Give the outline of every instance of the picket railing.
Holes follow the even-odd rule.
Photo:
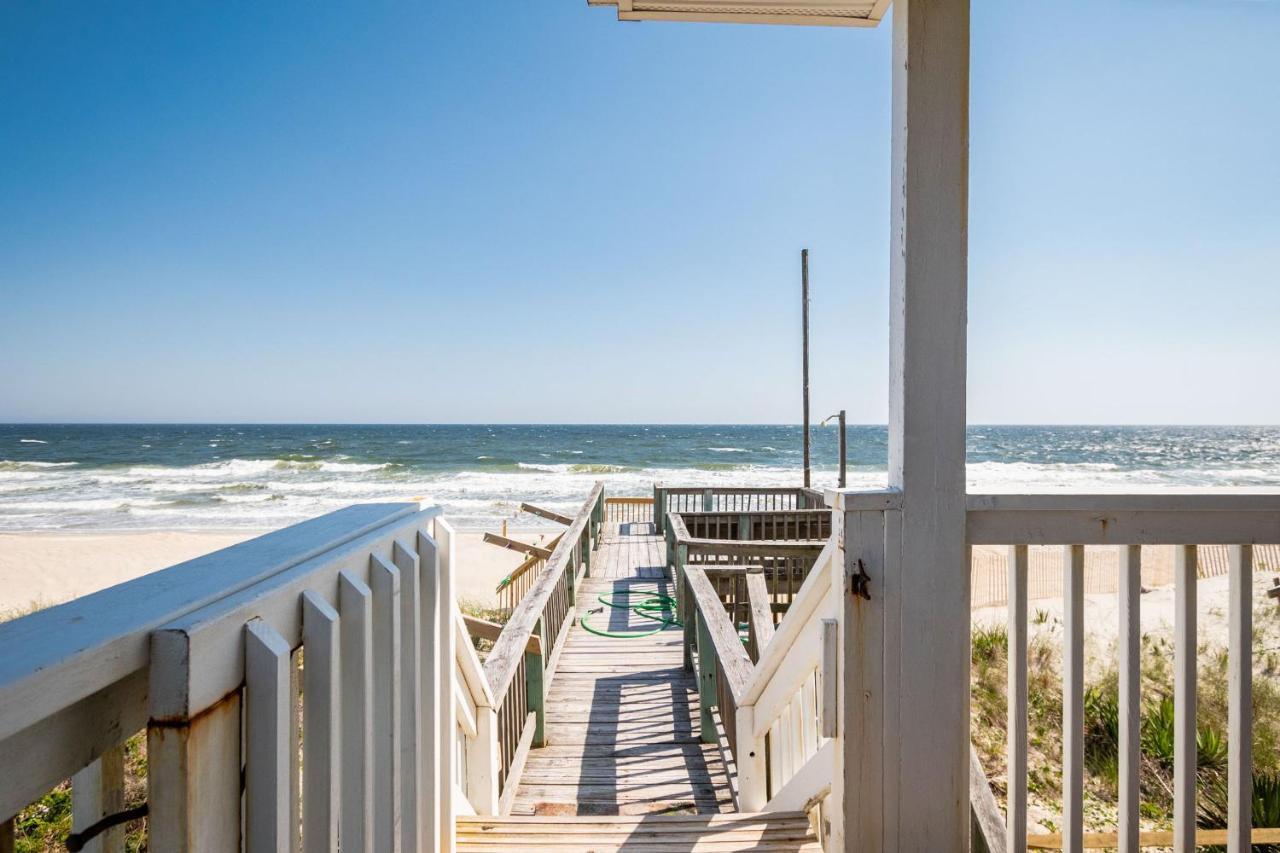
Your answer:
[[[253,848],[333,849],[341,819],[343,849],[407,845],[452,833],[452,785],[436,785],[433,780],[454,778],[455,712],[465,719],[490,701],[468,645],[460,661],[450,583],[451,531],[435,510],[412,504],[356,505],[0,626],[0,814],[11,815],[69,777],[79,834],[123,807],[122,743],[147,728],[147,803],[131,812],[148,814],[150,850],[219,850]],[[119,826],[97,841],[118,847]],[[466,689],[455,691],[453,673],[461,669]],[[439,714],[423,714],[422,708],[439,704]]]
[[[605,516],[604,520],[610,523],[644,523],[653,522],[654,518],[653,512],[654,502],[652,497],[622,497],[606,497],[604,505]]]
[[[1108,545],[1117,548],[1119,564],[1119,826],[1114,838],[1102,840],[1128,853],[1153,843],[1170,843],[1178,850],[1192,851],[1198,843],[1226,843],[1231,851],[1248,851],[1251,840],[1252,575],[1256,545],[1280,542],[1280,495],[1246,490],[1193,493],[1170,489],[1148,494],[1036,495],[972,495],[967,499],[969,543],[1009,546],[1008,581],[1009,699],[1007,845],[1010,850],[1053,843],[1074,851],[1085,847],[1084,804],[1084,547]],[[1063,777],[1062,832],[1050,838],[1027,838],[1027,744],[1028,546],[1059,545],[1063,550]],[[1154,835],[1139,831],[1139,779],[1141,700],[1141,578],[1143,545],[1172,546],[1175,552],[1173,832]],[[1228,825],[1225,833],[1197,833],[1197,590],[1199,546],[1226,546],[1228,554]]]
[[[825,507],[823,493],[817,490],[805,488],[714,487],[682,486],[656,483],[654,487],[654,520],[657,533],[663,534],[668,513],[693,512],[757,512],[804,509],[820,509]]]
[[[1001,606],[1008,604],[1008,553],[976,548],[971,555],[972,576],[971,607],[976,608]],[[1026,593],[1028,600],[1059,599],[1064,596],[1064,555],[1061,548],[1052,546],[1031,546],[1027,552]],[[1116,548],[1101,546],[1086,550],[1083,577],[1084,595],[1118,594],[1122,563]],[[1230,548],[1226,545],[1202,545],[1197,546],[1196,567],[1198,579],[1228,576],[1230,569]],[[1173,560],[1148,558],[1142,564],[1142,583],[1144,587],[1166,586],[1174,582]],[[1280,569],[1280,545],[1254,545],[1254,562],[1259,571],[1267,568]],[[1146,546],[1148,552],[1157,546]]]
[[[603,485],[598,482],[564,533],[527,593],[516,605],[484,663],[485,675],[497,701],[481,715],[497,734],[497,759],[482,802],[472,802],[480,814],[496,814],[509,808],[528,750],[546,745],[544,699],[576,610],[575,591],[581,578],[586,575],[605,515]],[[538,638],[537,651],[530,651],[530,639]]]
[[[808,540],[786,541],[698,538],[691,535],[684,523],[684,513],[670,512],[667,517],[665,533],[668,565],[676,581],[678,619],[685,628],[685,668],[691,670],[693,663],[694,628],[689,609],[690,603],[681,580],[687,566],[696,566],[704,570],[708,579],[731,612],[734,622],[745,619],[750,607],[747,594],[746,577],[748,569],[759,569],[762,573],[773,604],[784,610],[796,593],[828,540]]]
[[[547,565],[547,558],[544,553],[536,552],[529,555],[522,563],[500,582],[495,591],[499,609],[508,619],[519,604],[528,594]],[[554,552],[555,547],[559,544],[560,536],[556,536],[547,546],[548,550]]]
[[[702,567],[687,565],[681,575],[694,629],[701,714],[701,731],[703,742],[716,743],[720,734],[717,719],[737,771],[737,805],[746,811],[817,811],[824,837],[831,821],[823,816],[832,790],[836,749],[837,634],[836,605],[831,596],[832,573],[838,571],[836,543],[832,539],[823,549],[777,629],[765,610],[767,595],[757,591],[747,623],[748,645],[744,648],[739,629]],[[760,579],[748,588],[763,589],[763,577],[753,572],[747,576]]]
[[[812,509],[748,512],[682,512],[678,513],[686,531],[694,538],[725,540],[770,541],[824,541],[831,536],[831,511],[825,508]]]

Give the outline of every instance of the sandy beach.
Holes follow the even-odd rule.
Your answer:
[[[258,536],[264,531],[176,531],[94,532],[37,532],[0,534],[0,617],[11,617],[33,610],[58,604]],[[494,586],[523,560],[523,555],[482,542],[482,531],[464,531],[458,536],[457,558],[461,569],[454,574],[460,601],[487,606],[494,601]],[[543,544],[554,531],[543,529],[510,532],[513,537],[535,544]]]

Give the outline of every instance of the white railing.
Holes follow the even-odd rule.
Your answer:
[[[736,802],[741,811],[819,811],[832,793],[836,753],[837,627],[832,577],[840,569],[834,537],[823,548],[789,605],[781,622],[775,630],[770,611],[779,593],[767,590],[764,571],[747,572],[749,644],[759,659],[754,664],[740,639],[739,630],[708,575],[709,567],[679,562],[687,637],[696,641],[699,678],[702,740],[711,744],[722,741],[712,710],[717,713],[724,732],[722,744],[731,754],[737,773]],[[840,838],[839,826],[825,827],[821,810],[817,822],[833,838]]]
[[[766,778],[740,778],[743,800],[766,810],[809,811],[821,805],[833,792],[838,731],[836,717],[838,629],[838,602],[832,598],[840,592],[841,584],[832,580],[839,567],[837,542],[833,537],[825,547],[751,673],[738,708],[738,751],[759,751],[768,755]],[[837,824],[822,834],[835,840],[843,837]]]
[[[1079,851],[1085,847],[1084,796],[1084,547],[1115,546],[1119,554],[1119,721],[1118,828],[1112,839],[1089,839],[1131,852],[1152,844],[1171,844],[1179,851],[1192,851],[1198,843],[1226,843],[1231,851],[1247,851],[1251,842],[1252,572],[1254,545],[1280,542],[1280,495],[1250,490],[1199,492],[1165,490],[1152,494],[974,495],[967,498],[969,544],[1008,545],[1008,814],[1006,825],[1007,848],[1016,851],[1029,843]],[[1060,545],[1063,549],[1063,794],[1061,835],[1027,838],[1027,574],[1029,545]],[[1141,670],[1141,578],[1143,545],[1163,545],[1175,548],[1173,833],[1142,833],[1139,826],[1139,789]],[[1228,546],[1228,825],[1225,832],[1197,833],[1197,546]]]
[[[70,777],[76,834],[123,809],[123,742],[146,727],[148,843],[153,850],[452,850],[455,814],[475,812],[472,801],[495,783],[499,738],[489,725],[496,702],[457,609],[452,590],[453,532],[436,510],[409,503],[354,506],[0,626],[0,815],[9,817]],[[121,850],[123,827],[116,826],[90,842],[93,849]],[[0,849],[13,849],[12,819],[3,824]]]

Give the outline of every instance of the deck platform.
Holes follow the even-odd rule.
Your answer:
[[[696,676],[681,669],[681,629],[672,626],[646,637],[622,639],[594,635],[579,622],[571,628],[547,697],[547,746],[531,750],[513,804],[512,815],[600,815],[711,814],[733,811],[730,773],[717,746],[700,743]],[[597,599],[602,594],[638,600],[649,594],[673,594],[665,568],[663,543],[649,522],[609,524],[577,596],[578,608],[591,626],[614,632],[638,632],[652,629],[656,623],[625,609],[607,607]]]

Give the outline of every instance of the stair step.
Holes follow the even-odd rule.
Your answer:
[[[614,815],[556,816],[461,817],[457,820],[458,849],[478,853],[495,853],[523,848],[549,853],[553,850],[571,853],[600,853],[625,850],[629,853],[671,853],[675,851],[767,851],[771,853],[820,853],[821,849],[804,813],[753,813],[623,816]]]

